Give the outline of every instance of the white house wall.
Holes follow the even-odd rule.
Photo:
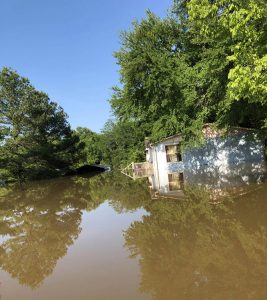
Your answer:
[[[167,193],[169,190],[169,181],[168,174],[176,172],[179,170],[182,172],[183,168],[183,163],[181,162],[172,163],[167,161],[165,146],[170,145],[175,145],[179,144],[180,140],[177,136],[174,138],[168,139],[160,143],[159,143],[152,147],[153,168],[154,170],[155,184],[160,193]]]
[[[183,155],[183,160],[185,168],[196,169],[201,168],[204,166],[217,166],[215,167],[234,165],[246,162],[253,162],[264,161],[264,144],[263,140],[259,137],[257,133],[253,132],[242,132],[225,138],[221,137],[207,139],[205,145],[201,147],[191,149],[186,151]]]
[[[242,132],[225,138],[221,137],[207,139],[206,143],[204,146],[187,150],[182,154],[182,162],[167,162],[165,146],[170,145],[176,145],[180,143],[181,139],[178,137],[171,138],[154,145],[151,149],[151,154],[153,162],[154,175],[153,182],[153,186],[161,193],[169,193],[169,179],[168,174],[180,172],[184,172],[185,181],[190,182],[197,182],[198,180],[199,170],[203,170],[202,175],[203,177],[203,172],[207,175],[213,173],[214,175],[214,169],[220,168],[220,171],[227,170],[228,167],[244,163],[248,163],[255,162],[255,163],[264,162],[264,143],[255,132]]]

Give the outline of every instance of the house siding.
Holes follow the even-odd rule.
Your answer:
[[[265,160],[264,149],[264,141],[259,136],[257,132],[252,130],[250,131],[236,131],[228,136],[222,137],[217,136],[206,139],[205,144],[199,147],[186,150],[182,153],[182,162],[167,162],[165,146],[170,145],[175,145],[181,143],[181,138],[179,137],[170,138],[156,144],[152,145],[151,150],[153,167],[155,176],[157,182],[166,183],[168,182],[168,174],[178,172],[183,172],[188,169],[191,170],[214,168],[222,166],[231,166],[251,162],[262,162]]]
[[[246,162],[259,161],[264,161],[264,142],[259,136],[256,132],[241,132],[236,134],[225,137],[220,137],[210,138],[206,140],[205,144],[201,147],[191,149],[186,151],[183,155],[184,168],[191,168],[196,169],[205,166],[213,166],[230,165],[234,165]]]

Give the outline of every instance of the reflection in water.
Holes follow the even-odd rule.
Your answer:
[[[161,300],[174,299],[267,299],[267,225],[266,210],[267,190],[266,185],[250,196],[246,195],[235,201],[227,200],[215,205],[211,203],[208,194],[199,189],[187,190],[187,201],[178,201],[173,199],[152,201],[146,209],[151,213],[140,221],[134,222],[125,233],[126,245],[129,249],[133,257],[140,257],[140,266],[142,275],[141,282],[141,291],[153,295],[153,299]]]
[[[85,206],[80,200],[76,201],[70,196],[69,191],[74,189],[69,189],[65,182],[56,181],[43,185],[34,184],[26,189],[21,191],[16,189],[10,192],[1,202],[1,216],[0,231],[1,235],[5,237],[0,249],[0,263],[2,268],[13,276],[18,279],[20,283],[33,287],[40,285],[45,277],[52,273],[58,259],[66,254],[68,248],[78,236],[80,232],[79,226],[81,219],[81,209]]]
[[[264,170],[254,166],[254,172],[251,168],[244,174],[239,170],[228,174],[227,170],[213,177],[199,173],[167,176],[169,181],[168,186],[171,192],[182,191],[184,198],[152,199],[146,180],[134,181],[120,174],[108,173],[90,178],[74,177],[31,183],[23,188],[4,189],[0,190],[0,263],[2,270],[9,274],[21,284],[33,288],[39,292],[40,297],[22,295],[21,299],[106,299],[110,293],[109,299],[145,299],[163,300],[184,299],[188,300],[263,299],[267,298],[267,220],[266,216],[267,198],[267,184],[264,180]],[[82,264],[87,266],[82,270],[75,269],[77,261],[71,263],[75,275],[70,274],[70,281],[65,277],[61,278],[66,287],[65,297],[59,296],[54,290],[44,289],[44,279],[50,275],[49,280],[57,287],[58,282],[55,275],[60,258],[73,259],[68,250],[72,244],[77,251]],[[110,257],[121,270],[111,268],[107,256],[111,248],[111,237],[114,232],[122,239],[115,240]],[[76,244],[82,234],[86,232],[86,239],[98,233],[93,245],[82,242]],[[213,188],[231,192],[220,195],[222,201],[209,201],[214,198]],[[133,270],[132,259],[126,258],[129,254],[139,260],[140,276]],[[99,277],[98,268],[105,272],[111,272],[113,279],[112,284],[108,284],[107,277]],[[125,297],[121,290],[130,291],[134,281],[136,291],[139,283],[140,292],[131,292]],[[143,217],[134,218],[132,212],[139,210]],[[193,186],[188,184],[191,174],[195,181]],[[13,283],[12,287],[19,290],[21,285]],[[126,281],[116,281],[118,274]],[[96,282],[100,285],[93,290],[91,284],[95,286]],[[84,216],[89,217],[90,221],[84,220]],[[86,214],[94,210],[95,214]],[[106,228],[99,231],[95,228]],[[91,231],[92,226],[97,233]],[[94,269],[90,268],[93,261]],[[71,288],[67,282],[72,282]],[[5,300],[12,299],[5,296]]]
[[[148,176],[151,190],[152,198],[168,197],[169,198],[181,198],[185,197],[184,190],[187,186],[199,186],[203,189],[208,190],[211,200],[217,200],[223,197],[231,195],[239,195],[253,191],[258,185],[266,180],[266,167],[264,163],[261,162],[240,164],[235,166],[225,166],[215,167],[207,166],[200,169],[186,169],[182,172],[176,172],[170,173],[167,169]]]
[[[20,283],[34,288],[38,287],[49,274],[51,274],[59,258],[63,257],[67,252],[68,248],[77,238],[81,230],[80,226],[82,210],[90,211],[97,208],[104,200],[109,199],[111,204],[118,211],[135,209],[140,206],[148,195],[148,191],[139,184],[134,184],[125,179],[114,182],[114,178],[109,175],[104,177],[102,176],[94,177],[89,179],[78,177],[59,179],[28,184],[24,188],[2,189],[2,193],[3,197],[0,197],[0,233],[3,241],[0,246],[0,262],[1,268],[19,280]],[[126,186],[134,191],[132,197],[128,197],[127,193],[122,189]]]

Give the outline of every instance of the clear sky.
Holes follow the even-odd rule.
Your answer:
[[[108,100],[111,94],[111,87],[119,82],[118,67],[112,53],[120,48],[120,41],[119,36],[121,31],[129,29],[132,21],[144,17],[147,8],[163,18],[171,5],[172,0],[0,0],[0,31],[1,35],[0,62],[0,69],[4,66],[11,67],[21,75],[29,78],[31,82],[36,88],[49,94],[50,98],[60,104],[69,115],[69,120],[73,128],[84,126],[99,132],[105,122],[111,115]]]

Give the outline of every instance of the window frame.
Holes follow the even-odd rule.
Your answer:
[[[183,172],[177,172],[173,173],[168,173],[168,179],[169,187],[169,191],[173,191],[182,190],[184,187],[184,177]]]
[[[178,142],[178,144],[166,144],[165,147],[166,159],[167,163],[174,163],[181,162],[183,161],[182,156],[181,146]],[[170,152],[168,155],[168,149],[170,147],[176,147],[176,152],[174,154],[170,154]],[[172,160],[173,157],[176,157],[176,160]]]

